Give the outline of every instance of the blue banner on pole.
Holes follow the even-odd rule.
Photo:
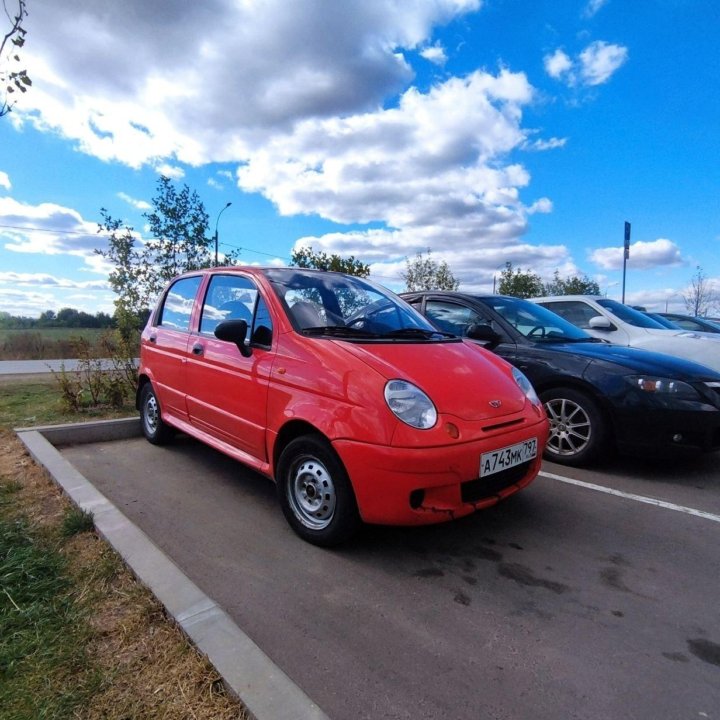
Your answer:
[[[631,230],[631,224],[627,220],[624,224],[624,257],[626,260],[629,259],[630,244]]]

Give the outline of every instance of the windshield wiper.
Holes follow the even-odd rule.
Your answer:
[[[547,336],[540,341],[546,342],[569,343],[595,343],[606,342],[600,338],[590,337],[581,338],[565,337],[557,337]]]
[[[342,326],[313,326],[301,330],[302,334],[310,336],[324,336],[354,338],[375,338],[380,337],[377,333],[373,333],[359,328],[353,328]]]
[[[388,338],[401,338],[405,337],[412,338],[417,338],[430,339],[437,336],[446,337],[457,337],[451,333],[444,332],[437,330],[428,330],[420,328],[408,327],[389,331],[382,333],[381,337]]]

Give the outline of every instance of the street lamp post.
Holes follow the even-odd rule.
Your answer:
[[[214,266],[218,267],[218,223],[221,215],[227,208],[231,206],[232,202],[227,202],[225,206],[221,209],[217,216],[215,225],[214,240]]]

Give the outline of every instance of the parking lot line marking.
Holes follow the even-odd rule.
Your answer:
[[[720,523],[720,516],[692,508],[686,507],[649,497],[628,493],[603,486],[574,479],[550,473],[544,471],[540,471],[539,475],[545,477],[578,486],[635,501],[687,514]]]

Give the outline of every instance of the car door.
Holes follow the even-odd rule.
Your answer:
[[[237,273],[218,273],[210,276],[204,295],[197,331],[191,336],[187,369],[187,404],[190,421],[197,428],[262,462],[267,462],[266,438],[268,385],[274,356],[272,331],[273,321],[269,307],[252,279]],[[244,320],[249,324],[245,344],[252,349],[248,356],[244,356],[234,343],[217,339],[213,331],[222,320]]]
[[[152,369],[152,381],[163,412],[187,422],[187,408],[185,398],[186,366],[190,333],[192,325],[195,301],[203,279],[201,275],[179,278],[168,288],[149,329],[143,338],[143,353],[145,366]]]

